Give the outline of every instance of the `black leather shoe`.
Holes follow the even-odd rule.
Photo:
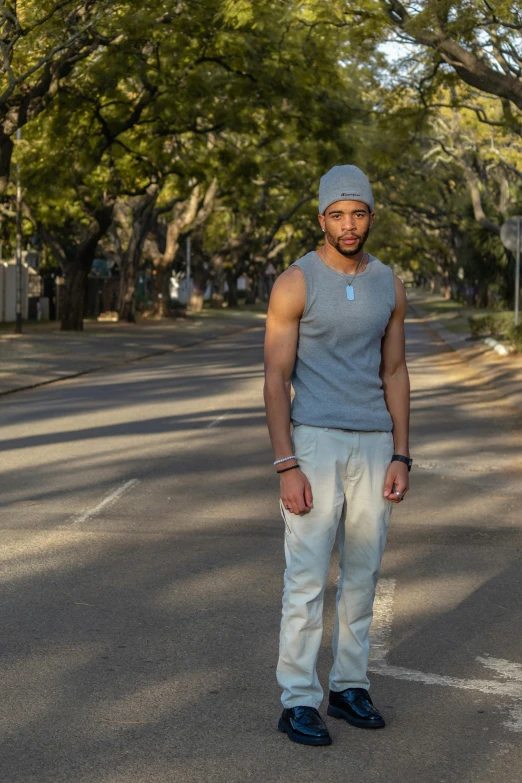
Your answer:
[[[329,705],[327,709],[327,714],[332,717],[344,719],[349,723],[354,726],[362,728],[381,728],[385,726],[385,722],[380,714],[374,706],[367,690],[360,688],[349,688],[339,692],[329,691]]]
[[[326,726],[316,709],[308,706],[297,706],[293,708],[284,709],[278,724],[279,730],[284,733],[294,742],[307,745],[330,745],[332,741],[330,735]]]

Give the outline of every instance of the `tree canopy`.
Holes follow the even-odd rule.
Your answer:
[[[521,208],[520,115],[522,108],[520,10],[511,2],[365,0],[357,4],[347,0],[333,8],[315,0],[280,2],[276,0],[151,0],[146,4],[108,0],[0,2],[3,77],[0,100],[0,229],[5,246],[14,243],[12,159],[21,163],[26,236],[36,235],[65,276],[64,328],[82,329],[85,285],[95,254],[111,254],[120,269],[120,316],[134,319],[137,270],[142,262],[154,269],[157,310],[165,312],[170,272],[184,263],[182,238],[192,235],[194,280],[200,289],[211,283],[218,298],[227,282],[229,303],[234,304],[236,279],[246,273],[252,298],[267,260],[282,269],[319,240],[316,198],[318,179],[332,165],[349,161],[364,168],[374,185],[378,215],[371,250],[385,261],[412,272],[419,282],[437,281],[456,296],[472,290],[475,301],[488,302],[492,294],[509,304],[511,266],[498,238],[500,224]],[[22,127],[23,140],[13,140]]]

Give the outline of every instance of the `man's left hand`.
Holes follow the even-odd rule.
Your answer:
[[[409,488],[409,474],[407,464],[396,460],[391,462],[387,470],[384,491],[384,496],[392,502],[397,503],[401,502]],[[402,493],[402,497],[398,496],[396,492]]]

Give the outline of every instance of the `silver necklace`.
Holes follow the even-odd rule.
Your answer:
[[[349,301],[353,301],[355,298],[355,294],[354,289],[352,284],[355,277],[358,271],[364,257],[364,253],[359,261],[354,274],[348,285],[346,287],[346,296]],[[331,261],[327,255],[325,245],[323,245],[322,249],[326,259],[335,271],[339,271],[332,266]],[[340,274],[345,274],[344,272]]]

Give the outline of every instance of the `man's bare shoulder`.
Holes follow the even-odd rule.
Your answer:
[[[396,301],[395,308],[393,314],[396,317],[400,317],[404,319],[407,309],[407,297],[404,284],[400,277],[393,273]]]
[[[283,285],[290,286],[296,285],[296,281],[301,282],[304,288],[304,276],[302,271],[297,264],[293,264],[277,277],[276,284],[277,286],[283,282]]]
[[[287,318],[300,317],[303,313],[306,301],[306,286],[303,273],[297,265],[292,265],[280,275],[278,277],[274,284],[270,297],[269,313],[276,315],[280,315],[285,314]]]

